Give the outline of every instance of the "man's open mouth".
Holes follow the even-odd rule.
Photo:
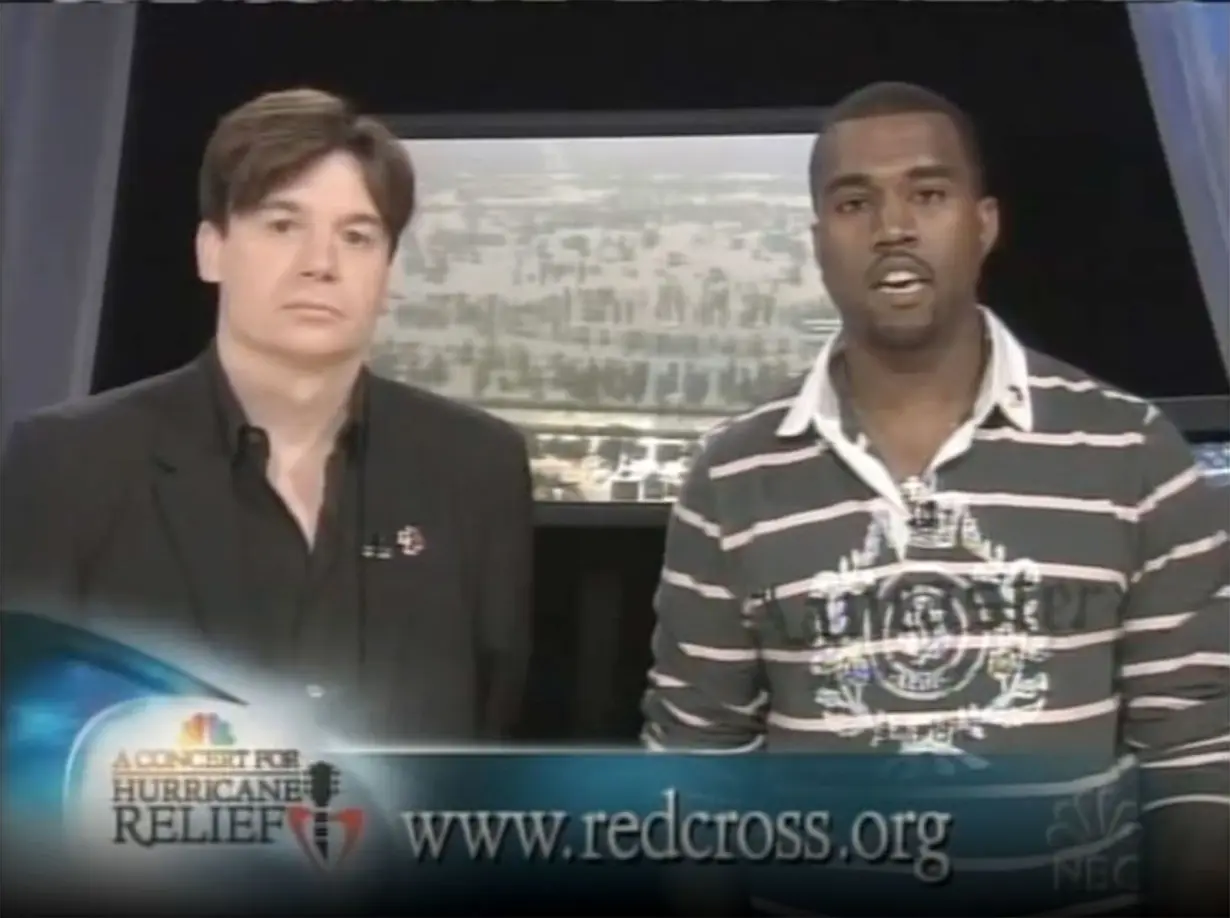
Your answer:
[[[884,275],[875,285],[875,289],[892,294],[911,294],[920,291],[927,283],[926,279],[918,273],[906,270],[894,270]]]

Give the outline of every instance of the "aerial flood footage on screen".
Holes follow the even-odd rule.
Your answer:
[[[812,137],[804,134],[767,135],[407,141],[420,179],[420,208],[396,255],[388,312],[378,332],[373,364],[376,371],[482,407],[522,427],[529,439],[538,500],[654,503],[675,498],[700,436],[720,422],[782,389],[788,379],[805,371],[838,322],[811,253],[807,167]]]

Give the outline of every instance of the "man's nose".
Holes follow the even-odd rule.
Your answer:
[[[876,212],[875,231],[875,242],[878,248],[888,248],[916,242],[918,238],[918,231],[916,217],[913,209],[905,199],[895,195],[889,195],[882,200]]]
[[[338,255],[336,241],[330,232],[314,231],[305,235],[303,244],[300,251],[300,271],[306,276],[322,279],[331,279],[337,276],[337,261]]]

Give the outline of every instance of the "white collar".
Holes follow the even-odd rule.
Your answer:
[[[1033,415],[1029,384],[1028,360],[1025,349],[1000,319],[985,307],[980,307],[991,343],[990,359],[973,412],[973,419],[977,425],[983,423],[995,407],[999,407],[1007,419],[1020,430],[1029,431],[1033,429]],[[777,430],[779,437],[797,437],[818,421],[826,422],[822,425],[841,429],[840,403],[830,375],[832,357],[841,349],[841,332],[830,337],[820,352],[794,400]]]

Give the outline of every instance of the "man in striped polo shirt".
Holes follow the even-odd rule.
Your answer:
[[[1230,610],[1227,508],[1205,485],[1180,434],[1154,407],[1022,345],[976,298],[981,265],[999,233],[996,201],[984,192],[976,139],[966,117],[949,102],[917,86],[876,83],[841,101],[816,143],[811,169],[817,262],[844,323],[794,393],[739,416],[707,439],[673,512],[659,591],[644,739],[650,749],[740,753],[761,749],[982,756],[1041,752],[1105,762],[1107,777],[1135,757],[1140,766],[1144,839],[1140,876],[1154,914],[1224,907],[1229,852]]]

